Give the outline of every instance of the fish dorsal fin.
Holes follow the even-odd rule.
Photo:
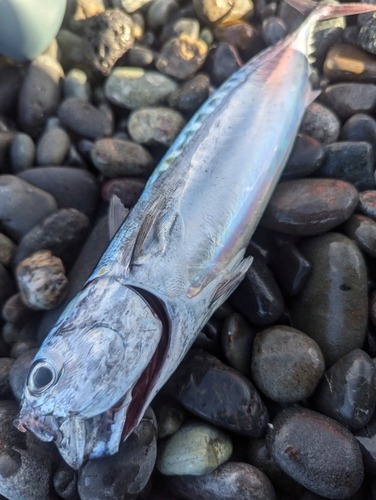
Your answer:
[[[129,209],[125,208],[121,201],[117,195],[113,195],[110,200],[108,216],[108,220],[109,238],[111,240],[117,232],[120,227],[126,218],[129,212]]]

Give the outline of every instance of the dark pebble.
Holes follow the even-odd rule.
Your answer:
[[[308,260],[303,256],[295,245],[291,243],[287,243],[275,249],[272,255],[269,265],[281,286],[288,295],[297,295],[301,290],[311,272],[312,267]]]
[[[320,143],[315,139],[303,134],[298,134],[296,138],[294,146],[283,172],[282,177],[285,180],[299,177],[303,177],[310,174],[319,168],[324,158],[324,150]]]
[[[238,313],[232,313],[225,321],[221,333],[222,348],[225,358],[229,365],[237,370],[247,377],[251,378],[251,365],[252,347],[255,335],[255,332],[244,318]]]
[[[360,349],[355,349],[341,358],[327,370],[315,394],[314,401],[314,408],[321,413],[336,420],[353,431],[361,428],[369,422],[374,412],[376,400],[375,376],[376,372],[375,367],[370,357],[365,352]]]
[[[262,29],[261,33],[264,41],[267,46],[274,45],[286,36],[287,30],[286,25],[283,20],[277,17],[271,16],[265,19],[262,24]]]
[[[331,419],[316,412],[301,408],[288,408],[279,413],[272,423],[272,427],[267,431],[267,443],[273,457],[283,470],[299,483],[314,492],[325,497],[340,499],[347,498],[357,491],[362,484],[364,472],[361,454],[356,439],[345,427]]]
[[[163,439],[172,435],[180,428],[184,421],[186,413],[182,407],[173,400],[167,400],[160,404],[153,402],[153,408],[156,417],[158,430],[158,439]]]
[[[374,158],[371,144],[367,142],[336,142],[325,147],[325,158],[320,168],[315,172],[315,176],[333,179],[340,179],[348,182],[352,184],[358,189],[362,191],[372,189],[376,186],[373,173],[374,169]]]
[[[297,402],[310,396],[314,390],[325,370],[324,358],[319,347],[315,341],[300,331],[284,325],[278,325],[259,332],[254,339],[252,358],[252,373],[256,386],[267,396],[274,401],[285,403]]]
[[[26,352],[32,349],[34,349],[38,347],[38,343],[36,340],[32,339],[25,339],[17,341],[15,344],[14,343],[11,349],[10,354],[12,358],[16,359]]]
[[[178,89],[171,94],[168,99],[168,105],[181,111],[192,112],[196,111],[204,102],[208,98],[210,81],[206,75],[202,74],[198,74],[188,81],[186,82]]]
[[[42,55],[32,61],[29,66],[25,77],[23,81],[19,96],[19,105],[18,116],[20,124],[23,130],[33,137],[37,136],[43,128],[47,118],[56,112],[59,102],[61,90],[61,83],[64,76],[63,70],[58,62],[47,56]]]
[[[340,138],[344,141],[366,141],[372,145],[373,154],[375,160],[376,156],[376,120],[370,116],[365,114],[360,113],[355,115],[354,115],[343,125]]]
[[[365,466],[365,471],[373,475],[376,475],[376,416],[373,416],[369,423],[361,429],[354,433],[355,437],[358,441],[363,458],[364,468]]]
[[[284,311],[284,300],[279,288],[271,272],[262,259],[258,257],[254,257],[254,261],[247,272],[245,277],[231,297],[232,304],[252,323],[259,325],[268,325],[277,321]]]
[[[339,180],[327,179],[299,179],[280,183],[275,190],[266,209],[261,224],[266,227],[289,234],[300,236],[314,235],[331,229],[341,224],[350,217],[355,208],[358,201],[358,192],[350,183]]]
[[[102,188],[102,196],[103,200],[109,202],[112,196],[114,195],[118,196],[120,200],[125,207],[129,208],[133,207],[139,198],[144,189],[145,185],[145,180],[136,178],[115,178],[105,183]]]
[[[193,344],[193,348],[202,349],[218,357],[222,357],[221,344],[221,330],[222,324],[216,318],[212,317],[204,326],[197,336]]]
[[[241,67],[242,63],[238,54],[235,48],[227,43],[219,42],[216,47],[209,52],[206,63],[205,68],[209,75],[214,86],[219,86],[232,74]]]
[[[65,500],[80,500],[77,489],[77,479],[78,474],[75,470],[70,467],[63,461],[62,461],[58,469],[55,473],[53,480],[54,487],[59,496]]]
[[[62,165],[67,156],[70,146],[70,139],[68,134],[62,128],[53,128],[48,130],[40,137],[36,151],[36,159],[37,165],[42,166]]]
[[[372,54],[376,54],[376,38],[375,34],[376,22],[373,17],[367,21],[361,26],[357,39],[358,45],[368,52]]]
[[[331,82],[342,81],[354,81],[376,83],[376,58],[355,46],[358,33],[358,28],[355,26],[348,26],[346,30],[352,29],[351,33],[348,31],[343,33],[343,36],[351,36],[353,44],[338,44],[330,49],[326,57],[323,69],[325,75]]]
[[[18,133],[15,137],[11,144],[10,153],[12,168],[12,173],[17,174],[32,167],[34,163],[35,153],[35,146],[34,142],[30,136],[23,133]]]
[[[359,214],[355,214],[345,223],[344,228],[345,232],[349,238],[351,238],[361,249],[372,257],[376,257],[376,222],[369,218],[363,215]]]
[[[10,383],[12,390],[14,396],[17,401],[20,401],[22,397],[24,388],[29,370],[30,367],[38,350],[37,348],[33,348],[26,351],[17,358],[12,366],[10,373]]]
[[[32,315],[32,311],[24,304],[22,300],[19,292],[10,297],[4,304],[2,310],[2,316],[4,319],[6,321],[17,324],[24,324],[28,318]]]
[[[376,109],[376,85],[363,83],[340,83],[338,84],[330,85],[325,89],[320,98],[323,103],[333,109],[341,119],[345,120],[358,113],[373,113]]]
[[[307,334],[317,342],[321,349],[328,367],[350,351],[361,347],[365,338],[368,312],[367,295],[367,274],[364,259],[358,247],[347,237],[336,233],[330,233],[308,239],[299,246],[301,253],[312,263],[312,272],[306,284],[300,294],[291,301],[290,313],[292,326]]]
[[[55,257],[59,257],[63,262],[66,268],[69,268],[73,263],[82,245],[89,233],[90,229],[90,221],[86,215],[73,208],[67,209],[60,209],[50,215],[23,237],[20,242],[14,259],[16,266],[27,257],[40,250],[50,250]]]
[[[200,476],[172,476],[168,477],[166,482],[170,492],[180,498],[188,500],[211,500],[214,498],[218,500],[274,500],[276,497],[272,484],[266,475],[261,471],[255,467],[249,464],[238,462],[229,462],[218,467],[214,472]]]
[[[11,170],[11,146],[14,140],[17,135],[16,131],[0,131],[0,173],[9,173]]]
[[[63,101],[60,105],[58,112],[58,116],[62,123],[71,130],[85,137],[95,140],[105,136],[111,135],[113,127],[112,122],[106,114],[101,110],[88,103],[77,98],[70,98]]]
[[[129,67],[137,67],[146,68],[150,66],[153,62],[154,58],[154,54],[152,50],[147,46],[137,45],[129,49],[127,53],[127,59]]]
[[[376,220],[376,191],[374,190],[369,190],[371,191],[367,191],[359,193],[359,207],[362,212],[373,219]]]
[[[73,208],[85,214],[91,219],[95,214],[98,196],[98,183],[94,175],[84,170],[77,168],[71,168],[55,166],[43,167],[31,169],[20,174],[18,177],[39,188],[51,194],[56,200],[58,208]]]
[[[5,303],[16,291],[15,283],[12,277],[5,267],[0,263],[0,307],[2,307]]]
[[[155,416],[150,407],[135,430],[126,440],[120,444],[119,452],[111,456],[88,461],[78,473],[78,491],[80,500],[133,500],[138,498],[147,485],[155,464],[157,453],[157,432]]]
[[[337,140],[340,132],[341,124],[336,114],[332,110],[318,102],[314,102],[308,106],[306,110],[301,124],[300,131],[317,140],[322,144],[329,144]]]
[[[243,60],[246,61],[258,53],[264,46],[260,31],[255,27],[243,20],[240,20],[229,23],[222,23],[214,28],[214,33],[218,42],[224,42],[235,47]]]
[[[15,361],[13,358],[1,357],[0,360],[0,397],[5,400],[11,393],[10,377],[10,373],[13,365]]]
[[[169,389],[181,405],[194,414],[218,426],[240,434],[256,437],[260,437],[265,431],[268,420],[268,414],[266,408],[254,386],[243,375],[224,364],[212,355],[201,350],[193,350],[187,356],[170,380]]]
[[[16,109],[17,105],[18,94],[23,80],[23,69],[20,67],[14,66],[5,66],[0,69],[0,115],[11,113]]]

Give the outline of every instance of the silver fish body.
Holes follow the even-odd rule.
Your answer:
[[[291,151],[306,106],[315,96],[310,87],[307,48],[314,24],[324,16],[315,11],[296,32],[277,45],[268,49],[244,66],[217,90],[192,119],[154,172],[142,196],[117,233],[83,289],[70,304],[44,342],[30,370],[20,413],[16,423],[20,430],[30,429],[41,439],[55,441],[64,459],[74,468],[79,468],[85,459],[116,453],[121,437],[126,438],[138,424],[150,402],[184,357],[198,333],[216,308],[227,298],[242,279],[252,261],[242,257]]]

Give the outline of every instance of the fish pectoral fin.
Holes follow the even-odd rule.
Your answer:
[[[110,200],[108,215],[108,219],[109,239],[111,240],[117,232],[129,213],[129,209],[125,208],[121,201],[117,195],[113,195]]]
[[[223,303],[232,293],[237,287],[243,279],[246,273],[251,265],[253,261],[253,257],[251,256],[242,260],[230,273],[226,271],[226,275],[224,279],[219,285],[214,294],[211,300],[209,308],[212,308],[213,306],[217,307]]]

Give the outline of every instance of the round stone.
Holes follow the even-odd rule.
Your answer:
[[[225,321],[221,333],[222,348],[225,358],[229,365],[237,370],[250,379],[251,374],[251,365],[252,347],[255,335],[255,333],[251,327],[243,317],[238,313],[232,313]]]
[[[359,194],[359,207],[362,212],[373,219],[376,220],[376,192],[375,190],[371,190],[369,191],[365,191]]]
[[[376,61],[374,57],[359,49],[356,45],[344,44],[337,44],[330,49],[326,57],[323,70],[325,75],[331,82],[344,81],[376,82]],[[355,26],[351,26],[351,28],[356,28]]]
[[[5,235],[1,233],[0,234],[0,263],[4,265],[4,266],[8,266],[12,261],[16,251],[16,246],[10,238],[9,238]]]
[[[235,47],[227,43],[221,42],[213,48],[210,51],[206,61],[205,70],[209,72],[211,80],[214,86],[218,87],[228,78],[242,66],[242,62]]]
[[[376,85],[363,83],[339,83],[327,87],[320,97],[323,103],[332,108],[340,118],[345,120],[357,113],[373,113],[376,109]]]
[[[133,140],[141,144],[152,145],[160,144],[164,146],[170,146],[185,125],[185,121],[181,114],[177,111],[162,107],[144,108],[133,112],[130,116],[128,126],[129,132]]]
[[[20,401],[22,397],[28,373],[31,365],[38,350],[37,348],[32,348],[19,356],[14,363],[11,370],[10,375],[10,382],[13,394],[17,401]]]
[[[376,44],[375,29],[376,25],[375,20],[373,17],[367,21],[361,26],[357,39],[358,45],[368,52],[372,54],[376,54]]]
[[[324,158],[324,149],[316,139],[302,134],[298,134],[292,151],[282,174],[283,179],[290,179],[298,177],[303,177],[312,173],[319,168]]]
[[[5,115],[12,114],[16,108],[17,104],[18,94],[22,83],[23,77],[23,68],[21,67],[10,65],[6,65],[0,68],[0,94],[1,98],[0,103],[0,115]]]
[[[91,92],[90,83],[87,74],[83,70],[76,68],[72,68],[67,74],[64,83],[64,94],[65,100],[72,97],[80,99],[84,101],[89,101],[91,96]]]
[[[41,137],[37,145],[36,156],[37,165],[42,166],[62,165],[68,153],[70,146],[70,139],[67,133],[62,128],[53,128],[46,131]]]
[[[252,371],[253,379],[260,390],[272,400],[283,403],[297,402],[310,396],[314,390],[325,370],[324,358],[319,347],[315,341],[300,331],[284,325],[278,325],[259,332],[254,339],[252,358]]]
[[[287,30],[286,25],[282,19],[273,16],[269,16],[263,21],[262,26],[262,36],[264,41],[267,46],[274,45],[286,36]]]
[[[105,201],[109,202],[113,195],[117,196],[126,208],[130,208],[135,205],[144,189],[145,185],[145,180],[137,178],[116,178],[109,181],[103,185],[102,190],[102,197]]]
[[[343,126],[341,132],[341,140],[346,141],[366,141],[372,145],[373,154],[376,155],[376,120],[370,116],[365,114],[360,113],[352,116]]]
[[[376,222],[369,218],[363,215],[359,214],[355,214],[345,223],[344,228],[345,232],[352,240],[356,242],[359,247],[372,257],[376,257]]]
[[[34,162],[35,152],[35,146],[34,142],[30,136],[24,133],[20,133],[15,136],[12,142],[10,150],[10,155],[13,173],[17,174],[32,167]]]
[[[155,406],[155,413],[157,421],[158,427],[158,438],[163,439],[172,435],[175,434],[184,422],[185,416],[185,412],[183,408],[172,400],[163,403]]]
[[[180,111],[195,112],[205,101],[209,95],[209,89],[210,81],[207,75],[202,74],[198,74],[188,81],[184,83],[181,87],[170,95],[168,99],[168,103],[171,107],[179,109]]]
[[[300,127],[301,132],[317,140],[322,144],[329,144],[337,140],[339,136],[341,125],[340,121],[333,111],[320,103],[314,102],[307,107],[307,108]]]
[[[178,3],[174,0],[154,0],[151,4],[147,12],[147,24],[149,28],[155,31],[159,29],[164,27],[173,17],[173,16],[179,12],[179,7]]]
[[[24,324],[33,312],[23,303],[20,293],[16,293],[9,298],[5,303],[2,309],[2,316],[6,322],[10,322],[16,324]]]
[[[11,394],[10,377],[10,373],[15,360],[11,358],[4,357],[0,357],[0,397],[3,399],[7,399]]]

